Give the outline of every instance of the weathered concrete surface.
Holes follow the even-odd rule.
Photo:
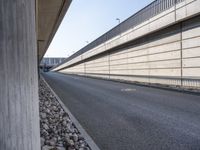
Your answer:
[[[70,5],[72,0],[36,0],[37,2],[36,13],[37,11],[36,21],[37,19],[37,37],[38,51],[38,55],[40,62],[44,55],[54,36],[64,16]]]
[[[71,0],[1,0],[0,3],[0,150],[39,150],[40,148],[39,120],[38,95],[38,74],[37,70],[38,66],[38,58],[40,61],[48,47],[70,4]]]
[[[142,82],[155,83],[180,86],[195,87],[200,87],[200,55],[199,51],[200,45],[200,16],[197,16],[187,20],[168,27],[156,32],[147,35],[122,46],[122,47],[113,49],[107,52],[102,53],[81,62],[60,70],[58,72],[67,73],[72,73],[98,77],[136,81]],[[63,66],[62,65],[54,69],[56,70]],[[72,62],[67,62],[65,65]],[[76,57],[75,59],[71,61],[76,61]]]
[[[35,14],[35,0],[1,0],[0,3],[0,150],[40,150],[39,118],[38,95],[38,84],[37,61],[36,29]]]

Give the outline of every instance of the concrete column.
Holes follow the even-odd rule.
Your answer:
[[[38,85],[37,62],[36,32],[35,19],[35,0],[0,0],[0,150],[40,150],[39,125],[39,117],[38,94]]]

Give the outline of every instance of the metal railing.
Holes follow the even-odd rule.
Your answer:
[[[138,25],[153,17],[166,10],[176,5],[176,4],[181,2],[185,0],[155,0],[147,6],[136,13],[118,25],[95,40],[75,53],[71,56],[66,59],[62,64],[80,55],[89,50],[94,48],[103,43],[111,39],[116,36],[121,34],[132,28],[133,28]]]

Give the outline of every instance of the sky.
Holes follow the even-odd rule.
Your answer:
[[[154,0],[73,0],[60,26],[45,55],[45,57],[68,57],[77,51],[84,47],[89,43],[93,41],[106,32],[117,25],[118,25],[119,21],[115,18],[119,18],[121,22],[123,21],[150,3]]]

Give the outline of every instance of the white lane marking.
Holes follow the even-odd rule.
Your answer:
[[[125,88],[120,90],[122,91],[120,92],[133,92],[137,90],[135,89],[129,88]]]
[[[71,76],[70,75],[71,78],[76,80],[81,79],[79,77]]]

